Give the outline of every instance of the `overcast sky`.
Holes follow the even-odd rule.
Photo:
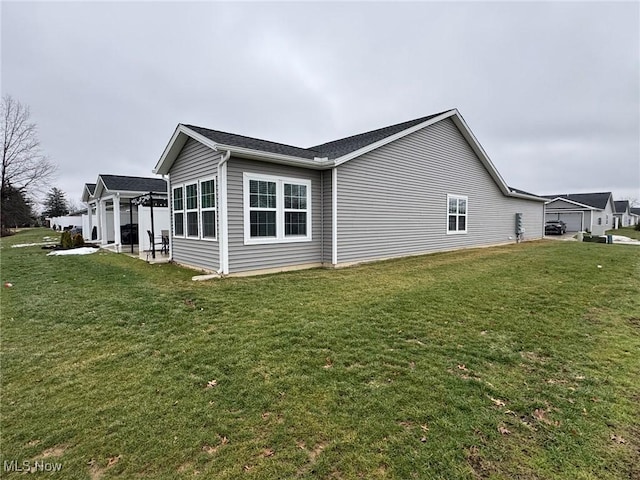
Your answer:
[[[149,176],[179,122],[305,147],[457,107],[509,186],[541,194],[612,191],[615,198],[640,198],[640,2],[545,2],[279,3],[161,2],[1,2],[2,38],[1,91],[30,106],[33,121],[37,123],[43,151],[60,167],[55,184],[78,204],[84,183],[94,183],[99,173]]]

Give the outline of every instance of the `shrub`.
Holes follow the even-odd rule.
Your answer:
[[[82,247],[84,244],[84,239],[82,235],[83,234],[77,234],[73,236],[73,247]]]
[[[61,236],[61,245],[62,249],[69,249],[73,248],[73,241],[71,235],[69,231],[64,231]]]

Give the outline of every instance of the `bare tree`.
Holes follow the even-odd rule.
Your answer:
[[[28,107],[15,100],[9,95],[4,95],[1,102],[0,137],[2,141],[2,160],[0,174],[0,198],[3,204],[8,200],[10,192],[18,192],[26,196],[35,189],[44,187],[56,171],[56,167],[41,151],[35,123],[30,123],[30,112]],[[2,233],[4,233],[7,226],[3,213],[0,220]]]

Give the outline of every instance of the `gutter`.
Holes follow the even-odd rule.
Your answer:
[[[335,161],[331,160],[326,157],[316,157],[312,159],[281,154],[267,152],[235,146],[220,144],[215,144],[215,150],[223,150],[230,152],[239,157],[259,160],[286,165],[301,167],[312,169],[326,169],[335,165]]]

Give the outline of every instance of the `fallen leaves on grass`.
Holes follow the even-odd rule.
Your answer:
[[[512,433],[510,430],[505,427],[501,425],[497,428],[499,432],[499,433],[503,435],[508,435]]]
[[[547,415],[548,414],[548,410],[541,409],[537,408],[533,413],[533,417],[540,422],[549,425],[559,426],[560,422],[556,420],[556,421],[551,420]]]
[[[626,442],[626,440],[621,436],[614,434],[612,434],[610,438],[610,439],[616,443],[621,444],[625,444]]]
[[[203,445],[202,450],[207,453],[211,455],[215,454],[221,446],[223,446],[229,443],[228,437],[224,436],[223,437],[219,437],[220,441],[218,445],[212,446],[207,444]]]
[[[273,456],[275,452],[274,451],[274,450],[270,448],[265,448],[262,453],[263,457],[268,458]]]
[[[324,364],[323,368],[328,369],[333,367],[333,363],[330,357],[328,357],[327,356],[325,366]]]
[[[213,388],[217,386],[218,384],[217,380],[213,379],[207,383],[206,388]]]
[[[119,462],[120,458],[121,460],[121,455],[116,455],[118,456],[110,457],[107,464],[107,468],[111,467]]]
[[[468,371],[468,370],[465,364],[458,364],[457,367],[459,370]]]
[[[492,398],[494,397],[489,397],[492,402],[497,406],[500,407],[506,406],[506,404],[503,400]]]

